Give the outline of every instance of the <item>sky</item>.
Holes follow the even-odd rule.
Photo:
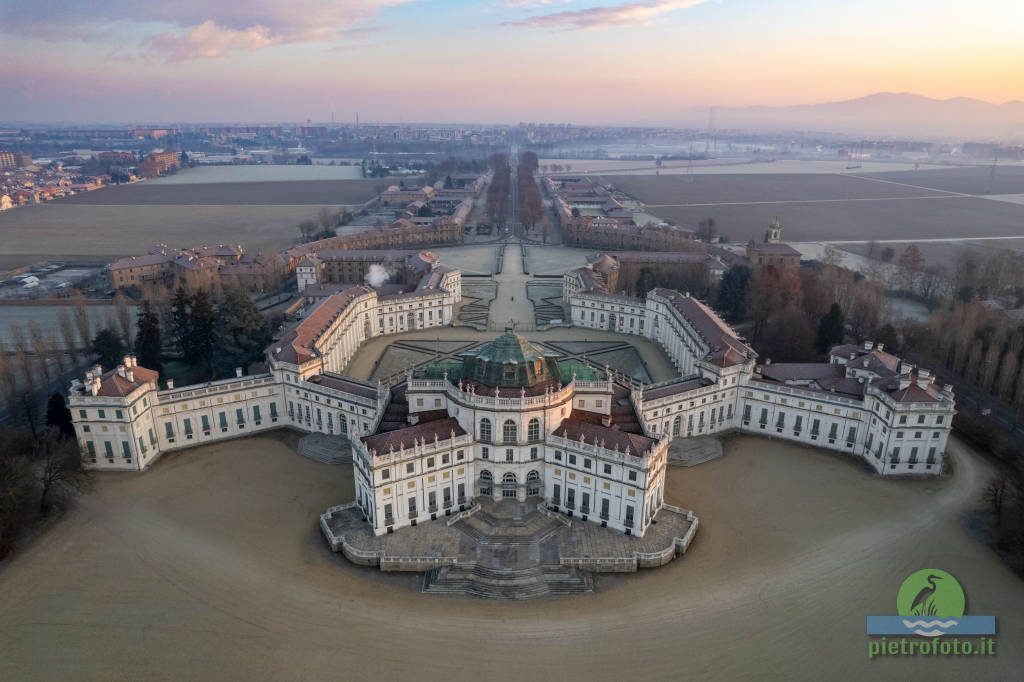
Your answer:
[[[592,0],[485,0],[479,1],[343,0],[0,0],[0,121],[128,123],[155,122],[331,121],[394,122],[570,122],[582,124],[676,124],[696,109],[719,106],[807,104],[848,99],[882,91],[911,92],[935,98],[972,97],[996,103],[1024,99],[1024,4],[1015,0],[843,0],[643,0],[628,2]]]

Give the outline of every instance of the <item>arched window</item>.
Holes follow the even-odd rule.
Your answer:
[[[480,483],[480,494],[484,496],[488,496],[492,495],[492,490],[493,478],[491,472],[487,470],[481,471],[479,479]]]
[[[517,440],[517,430],[515,422],[511,420],[506,420],[503,425],[503,441],[506,443],[515,443]]]
[[[538,418],[534,418],[529,421],[528,426],[528,437],[527,435],[529,441],[536,441],[540,439],[540,423]]]
[[[516,497],[517,491],[517,478],[514,472],[506,472],[502,478],[502,496],[510,498],[512,497]]]
[[[527,475],[527,496],[536,496],[540,495],[540,476],[536,470],[531,470]]]
[[[483,442],[489,442],[492,440],[491,421],[487,418],[483,418],[480,420],[479,433],[479,439]]]
[[[673,421],[673,437],[677,437],[680,435],[681,421],[681,416],[677,415]]]

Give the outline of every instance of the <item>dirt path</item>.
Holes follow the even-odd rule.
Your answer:
[[[596,679],[712,677],[719,679],[1012,678],[1020,671],[1024,592],[1019,581],[963,530],[957,518],[983,485],[988,467],[955,443],[956,478],[939,481],[884,481],[839,457],[762,439],[732,438],[723,458],[691,469],[670,468],[666,501],[697,509],[703,526],[686,558],[661,569],[599,580],[595,595],[511,604],[419,595],[419,576],[386,574],[353,566],[326,550],[315,526],[320,510],[353,497],[350,469],[313,463],[292,453],[292,436],[237,440],[170,456],[141,476],[102,476],[96,491],[0,574],[0,679],[114,679],[479,678],[482,669],[494,679]],[[863,616],[893,612],[899,582],[913,569],[932,566],[948,569],[966,586],[971,613],[998,615],[1000,655],[991,659],[868,660]]]

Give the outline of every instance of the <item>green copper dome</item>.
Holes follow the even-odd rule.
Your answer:
[[[423,369],[424,378],[440,378],[445,375],[454,383],[463,380],[471,380],[490,387],[532,387],[544,382],[566,383],[571,380],[574,372],[579,379],[594,380],[596,376],[592,369],[578,362],[558,363],[559,353],[538,347],[508,329],[494,341],[464,353],[461,362],[445,362],[433,363]]]

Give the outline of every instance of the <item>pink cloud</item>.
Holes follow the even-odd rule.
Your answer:
[[[8,15],[0,26],[0,33],[27,35],[58,41],[71,40],[98,41],[109,37],[113,22],[133,23],[148,31],[153,24],[164,24],[168,29],[145,37],[141,44],[145,50],[172,60],[219,57],[235,51],[251,51],[282,44],[312,42],[339,42],[348,38],[350,32],[371,20],[385,7],[409,3],[414,0],[263,0],[111,0],[96,3],[77,0],[51,0],[47,2],[28,3]],[[10,0],[0,0],[1,9]]]
[[[647,24],[660,15],[677,10],[689,8],[708,2],[710,0],[644,0],[616,5],[566,11],[530,17],[521,21],[504,22],[505,25],[539,28],[560,28],[568,30],[591,30],[626,25]]]

